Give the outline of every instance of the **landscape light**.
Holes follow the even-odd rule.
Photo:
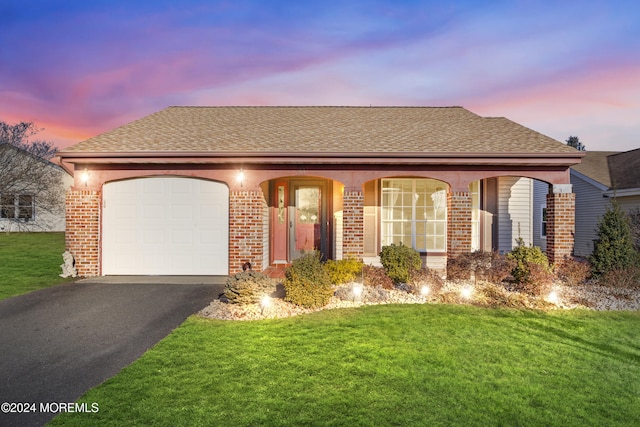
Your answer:
[[[426,299],[426,298],[430,291],[429,287],[425,285],[424,287],[423,285],[420,291],[421,296]]]
[[[354,299],[354,303],[357,300],[359,300],[363,290],[361,286],[357,285],[354,285],[352,291]]]
[[[554,304],[557,304],[559,301],[559,296],[556,290],[552,290],[549,294],[547,298],[548,301]]]
[[[261,310],[261,315],[265,314],[264,313],[264,310],[270,306],[271,304],[271,298],[268,296],[266,295],[262,297],[260,302]]]
[[[461,291],[461,296],[463,299],[467,299],[467,300],[471,298],[473,290],[470,286],[465,286]]]

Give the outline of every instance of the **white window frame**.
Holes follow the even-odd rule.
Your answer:
[[[5,220],[20,221],[27,222],[35,220],[35,196],[32,194],[4,194],[0,196],[0,219]],[[31,200],[29,205],[21,204],[21,198],[30,196]],[[30,216],[22,216],[22,209],[30,209]],[[2,204],[2,202],[5,197],[12,199],[11,203]]]
[[[546,202],[545,204],[540,205],[540,238],[542,239],[546,239],[547,237],[547,226],[548,222],[546,218],[545,219],[547,208]]]
[[[381,242],[383,246],[402,243],[413,248],[422,253],[446,253],[447,247],[447,213],[446,192],[447,184],[439,180],[423,178],[386,178],[381,180]],[[435,187],[435,191],[429,191],[417,192],[419,184],[427,184],[425,191]],[[417,218],[418,211],[422,211],[424,218]],[[425,230],[419,237],[418,228]],[[437,245],[438,241],[442,241],[442,248]],[[405,187],[407,191],[402,190],[398,185]],[[419,240],[425,243],[421,245],[417,245]],[[393,198],[392,205],[386,205]],[[400,229],[400,233],[394,231]],[[401,238],[406,235],[409,238]],[[434,242],[430,246],[429,242]]]

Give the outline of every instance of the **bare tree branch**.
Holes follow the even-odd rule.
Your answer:
[[[33,123],[23,122],[13,125],[0,121],[0,227],[8,224],[11,230],[24,231],[47,226],[47,221],[32,221],[37,218],[44,218],[48,216],[62,215],[64,211],[64,188],[62,179],[64,171],[49,161],[58,150],[49,142],[43,141],[28,141],[39,131]]]

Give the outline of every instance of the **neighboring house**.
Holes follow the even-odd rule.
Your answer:
[[[447,258],[475,250],[510,250],[519,236],[531,243],[533,238],[533,179],[547,181],[555,191],[546,198],[550,206],[548,251],[551,258],[572,253],[574,201],[569,179],[569,167],[578,163],[584,153],[504,118],[485,118],[459,107],[170,107],[58,152],[60,164],[75,176],[75,183],[67,198],[67,242],[81,276],[121,274],[176,275],[226,275],[240,271],[244,263],[251,262],[254,270],[262,271],[273,265],[290,263],[305,251],[316,249],[331,259],[355,257],[375,264],[382,246],[401,242],[420,251],[427,266],[444,268]]]
[[[0,147],[0,193],[0,232],[27,231],[65,231],[65,193],[71,188],[74,178],[58,165],[42,159],[4,142]]]
[[[620,153],[599,151],[588,151],[580,164],[571,167],[571,184],[576,195],[575,210],[575,242],[574,255],[587,258],[593,251],[593,242],[596,238],[598,223],[610,205],[611,201],[615,200],[623,210],[628,212],[634,209],[640,208],[640,149]],[[546,208],[545,200],[549,185],[541,182],[535,182],[534,223],[539,233],[534,233],[534,244],[546,250],[546,237],[544,233],[544,227]]]

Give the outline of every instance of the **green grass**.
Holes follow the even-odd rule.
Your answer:
[[[62,254],[65,249],[65,237],[63,233],[36,232],[38,233],[0,233],[0,299],[27,293],[39,289],[48,287],[73,280],[60,278],[62,259]]]
[[[246,322],[217,321],[193,317],[121,373],[86,394],[79,402],[98,403],[99,413],[64,414],[53,420],[52,425],[137,425],[184,426],[196,425],[229,426],[281,425],[298,426],[451,426],[533,426],[640,425],[640,312],[557,311],[548,313],[446,305],[390,305],[326,311],[287,319]]]

